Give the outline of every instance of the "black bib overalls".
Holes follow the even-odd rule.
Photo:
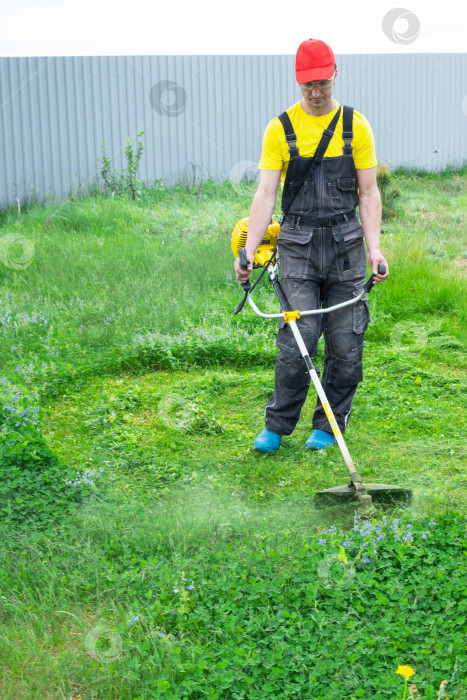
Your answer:
[[[343,152],[341,156],[324,158],[296,196],[281,226],[278,244],[281,282],[292,308],[304,310],[332,306],[359,294],[365,282],[366,260],[362,228],[355,210],[358,203],[357,177],[351,147],[353,110],[344,106],[343,117]],[[368,302],[363,300],[354,305],[325,315],[300,317],[298,324],[310,356],[315,357],[320,336],[324,334],[325,354],[322,382],[340,429],[344,433],[350,414],[354,395],[362,376],[363,337],[369,321]],[[294,430],[307,395],[310,381],[308,371],[288,325],[281,318],[276,342],[279,352],[276,360],[274,393],[264,410],[266,429],[281,435],[290,435]],[[299,155],[299,147],[288,116],[281,118],[289,145],[290,158],[282,198],[282,210],[286,209],[309,168],[310,159]],[[321,404],[317,399],[312,428],[332,432]]]

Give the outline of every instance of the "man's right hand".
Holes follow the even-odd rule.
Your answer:
[[[242,284],[246,282],[250,278],[253,267],[253,262],[251,259],[248,264],[248,268],[245,270],[240,267],[240,259],[236,258],[234,262],[234,267],[236,274],[237,280]]]

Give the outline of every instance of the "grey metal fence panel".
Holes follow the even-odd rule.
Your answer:
[[[126,140],[144,130],[144,152],[138,176],[150,183],[158,179],[171,183],[180,179],[195,182],[208,177],[227,178],[237,163],[257,163],[260,157],[263,132],[270,119],[302,97],[294,78],[294,56],[147,56],[0,58],[0,206],[27,200],[32,196],[73,194],[100,180],[98,160],[103,141],[116,169],[124,169]],[[375,135],[378,159],[393,165],[435,170],[467,163],[467,54],[337,55],[339,71],[334,94],[341,103],[351,104],[369,119]]]

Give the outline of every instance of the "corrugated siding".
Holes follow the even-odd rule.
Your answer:
[[[46,194],[67,195],[98,181],[102,141],[117,170],[125,167],[124,151],[127,139],[144,130],[144,149],[139,176],[150,183],[159,178],[169,183],[182,179],[193,182],[209,177],[226,178],[238,161],[259,161],[263,131],[270,119],[301,98],[295,81],[293,56],[238,56],[163,56],[0,58],[0,204],[14,203],[17,196],[23,203],[34,193],[41,198]],[[334,94],[341,103],[351,104],[369,119],[375,134],[378,159],[396,166],[403,165],[435,170],[467,162],[467,54],[338,55],[339,74]]]

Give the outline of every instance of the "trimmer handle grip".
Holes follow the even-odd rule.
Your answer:
[[[247,282],[242,283],[242,287],[245,293],[243,298],[236,308],[234,312],[236,315],[242,310],[246,301],[251,288],[250,280],[245,281]],[[246,270],[248,269],[248,261],[245,249],[240,247],[239,252],[240,265],[241,269]]]
[[[367,293],[369,293],[374,285],[374,279],[375,275],[373,273],[368,280],[365,285],[365,289]],[[386,272],[386,266],[382,263],[381,262],[378,266],[378,274],[384,275]]]
[[[246,270],[248,269],[248,264],[249,264],[246,253],[245,248],[241,248],[239,249],[239,253],[240,265],[241,269]]]

